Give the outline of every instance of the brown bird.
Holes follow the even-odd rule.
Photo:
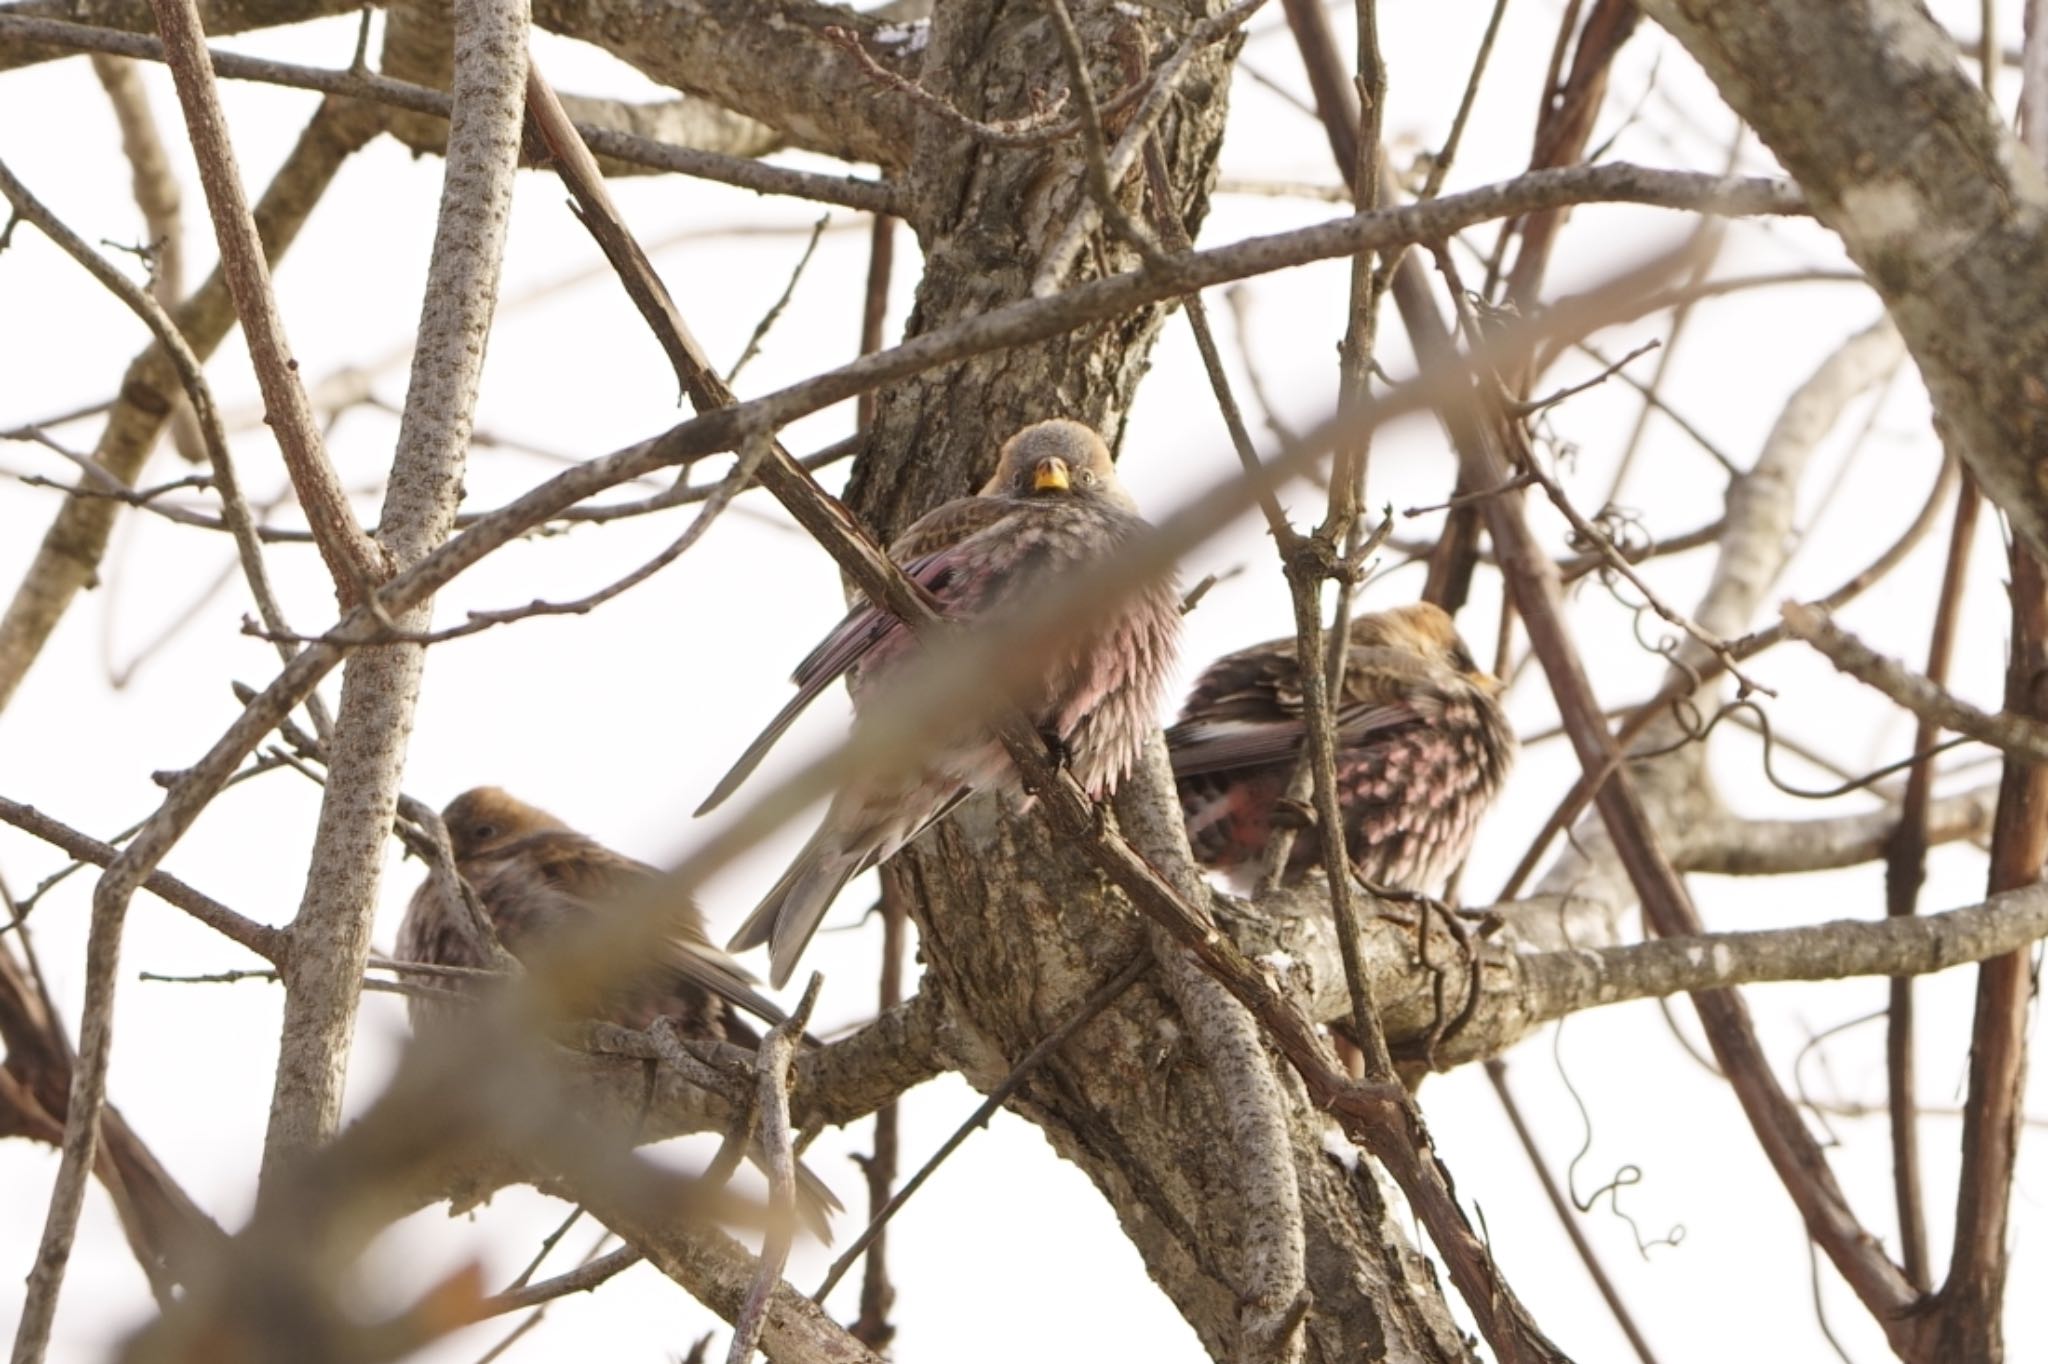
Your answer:
[[[1386,889],[1435,893],[1469,850],[1479,817],[1500,789],[1518,745],[1498,702],[1502,684],[1478,668],[1447,614],[1432,604],[1420,603],[1360,616],[1351,622],[1342,691],[1334,698],[1338,795],[1349,861],[1363,881]],[[1215,662],[1198,679],[1167,739],[1193,851],[1206,866],[1239,875],[1258,871],[1275,828],[1275,814],[1306,741],[1297,641],[1290,637],[1240,650]],[[1289,879],[1322,864],[1321,837],[1309,826],[1297,836],[1286,870]]]
[[[442,813],[458,873],[473,890],[504,950],[523,962],[659,875],[654,868],[603,846],[555,817],[495,787],[478,787],[455,798]],[[601,1020],[641,1031],[661,1017],[671,1017],[684,1037],[757,1043],[758,1035],[741,1016],[741,1011],[778,1025],[787,1014],[755,990],[752,974],[710,943],[695,906],[687,905],[652,961],[628,973],[603,998]],[[453,891],[432,874],[414,894],[399,928],[397,957],[426,964],[487,968],[494,963]],[[812,1171],[798,1164],[799,1201],[808,1224],[829,1242],[828,1210],[839,1210],[842,1204]],[[440,1023],[446,1008],[414,997],[409,1004],[415,1029]]]
[[[930,594],[943,616],[983,624],[1014,617],[1056,579],[1093,570],[1146,530],[1098,434],[1079,422],[1053,419],[1022,429],[1003,445],[995,473],[977,496],[947,502],[916,521],[890,548],[890,557]],[[935,738],[919,771],[873,774],[841,788],[815,835],[729,943],[733,951],[769,944],[772,982],[783,984],[832,900],[853,876],[884,861],[975,791],[1017,792],[1017,778],[1006,752],[984,722]],[[1063,755],[1076,779],[1096,798],[1108,796],[1138,755],[1178,649],[1178,592],[1170,576],[1137,589],[1113,614],[1023,675],[1006,678],[1009,698]],[[832,682],[847,675],[856,706],[884,690],[911,667],[920,652],[912,632],[894,617],[862,601],[796,670],[797,694],[719,783],[698,813],[716,806],[746,777],[799,713]]]

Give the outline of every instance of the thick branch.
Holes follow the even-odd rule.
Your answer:
[[[888,52],[877,21],[842,8],[798,0],[681,0],[652,7],[629,0],[542,0],[533,7],[535,24],[597,44],[661,84],[706,98],[776,130],[793,145],[849,160],[901,167],[908,158],[914,112],[909,103],[867,78],[851,55],[822,35],[829,26],[859,33],[871,52]]]
[[[1709,0],[1645,0],[1644,9],[1674,34],[1811,197],[1815,210],[1882,294],[1970,471],[2035,555],[2048,554],[2048,424],[2040,420],[2048,401],[2039,376],[2048,370],[2048,337],[2038,322],[2048,311],[2048,183],[1963,69],[1945,32],[1916,4],[1812,5],[1799,0],[1753,0],[1736,6]]]
[[[387,574],[383,553],[361,530],[326,451],[287,340],[206,53],[195,0],[152,0],[219,244],[223,274],[243,328],[266,408],[266,421],[275,431],[287,470],[341,601],[348,605]]]
[[[586,140],[606,160],[608,170],[669,171],[772,194],[792,195],[869,211],[902,212],[907,205],[896,185],[870,178],[819,174],[765,164],[694,144],[678,145],[666,135],[685,136],[687,129],[674,126],[671,116],[659,114],[661,140],[629,108],[607,103],[587,110],[591,120],[577,125]],[[208,49],[217,76],[349,96],[445,121],[451,99],[445,90],[369,72],[311,67]],[[115,53],[141,60],[162,61],[164,52],[158,39],[58,20],[22,18],[0,11],[0,41],[14,36],[71,50]],[[438,134],[425,141],[437,151],[445,147],[445,137]],[[706,113],[714,119],[721,112],[712,107]],[[653,111],[681,106],[650,106]]]
[[[297,23],[356,10],[353,0],[203,0],[199,7],[200,22],[207,32],[225,35]],[[155,32],[155,19],[147,0],[115,0],[89,6],[94,24],[137,34]],[[0,70],[58,59],[69,54],[68,48],[0,30]],[[82,7],[73,0],[20,0],[5,7],[5,16],[74,19]]]
[[[408,392],[377,540],[400,570],[416,565],[445,540],[452,528],[498,283],[523,119],[528,19],[523,0],[463,0],[455,6],[455,73],[444,186]],[[266,1180],[290,1156],[326,1139],[338,1122],[342,1089],[386,840],[391,826],[426,651],[415,644],[395,644],[357,654],[348,667],[304,899],[295,922],[277,1074],[264,1159]],[[403,629],[422,630],[431,618],[431,598],[414,603],[396,622]]]

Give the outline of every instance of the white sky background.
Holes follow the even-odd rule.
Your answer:
[[[476,783],[501,783],[627,852],[670,861],[705,836],[687,812],[784,697],[788,668],[843,609],[836,570],[764,494],[753,493],[674,568],[591,617],[533,621],[433,650],[405,787],[435,804]],[[1650,1239],[1683,1224],[1683,1245],[1638,1256],[1629,1226],[1601,1209],[1582,1222],[1665,1363],[1726,1358],[1824,1359],[1800,1225],[1726,1088],[1685,1055],[1651,1003],[1575,1017],[1563,1036],[1564,1067],[1593,1117],[1585,1190],[1634,1163],[1643,1181],[1622,1196]],[[890,1229],[901,1361],[1204,1358],[1087,1180],[1007,1114],[966,1145]],[[0,722],[0,791],[104,838],[150,812],[159,797],[147,774],[193,761],[236,713],[229,678],[261,685],[276,668],[271,648],[238,633],[247,598],[238,577],[122,688],[107,680],[232,561],[227,539],[127,514],[98,591],[78,601]],[[257,963],[178,911],[140,896],[125,941],[111,1095],[178,1179],[228,1226],[247,1213],[267,1110],[281,997],[277,987],[147,984],[135,972],[198,973]],[[668,367],[548,175],[522,176],[478,429],[580,460],[637,440],[679,419]],[[384,139],[350,161],[277,276],[286,325],[306,377],[384,358],[415,324],[442,168]],[[673,177],[617,182],[615,196],[658,264],[713,359],[728,364],[785,284],[820,207]],[[1421,1096],[1444,1154],[1518,1291],[1553,1337],[1583,1362],[1627,1358],[1627,1348],[1564,1240],[1477,1066],[1430,1079]],[[1664,393],[1740,463],[1752,459],[1787,393],[1879,309],[1866,289],[1829,282],[1703,303]],[[0,259],[0,430],[107,398],[143,337],[139,323],[31,228]],[[0,157],[88,240],[141,237],[110,113],[84,59],[0,76]],[[1924,396],[1909,370],[1885,395],[1866,446],[1780,584],[1785,595],[1817,596],[1869,561],[1917,512],[1937,469]],[[318,793],[287,771],[223,795],[164,865],[255,919],[285,924],[301,892]],[[1162,516],[1236,467],[1181,318],[1169,322],[1122,442],[1125,476],[1148,511]],[[1721,170],[1733,121],[1689,58],[1648,23],[1621,55],[1595,145],[1624,125],[1611,156],[1651,165]],[[1305,426],[1330,403],[1349,266],[1333,261],[1250,285],[1249,345],[1286,418]],[[678,532],[687,510],[509,547],[442,593],[436,620],[590,590],[644,561]],[[472,1218],[425,1212],[388,1234],[363,1270],[364,1301],[392,1305],[473,1256],[499,1284],[527,1261],[560,1205],[511,1190]],[[1398,156],[1442,141],[1488,7],[1479,0],[1390,0],[1381,9]],[[715,1319],[644,1265],[553,1310],[513,1358],[679,1357]],[[849,358],[856,340],[867,220],[840,209],[793,301],[738,387],[757,395]],[[1856,769],[1904,756],[1911,727],[1795,644],[1756,661],[1775,724]],[[1449,188],[1469,188],[1521,171],[1557,3],[1513,5]],[[1249,518],[1185,563],[1187,580],[1244,565],[1189,618],[1187,674],[1221,652],[1288,629],[1284,588],[1259,523]],[[147,1288],[95,1187],[62,1300],[52,1358],[95,1359],[150,1311]],[[1878,868],[1795,881],[1692,880],[1711,928],[1755,928],[1883,912]],[[1236,80],[1224,175],[1334,182],[1321,127],[1253,80]],[[1718,517],[1724,477],[1671,423],[1655,418],[1623,499],[1668,537]],[[1474,852],[1465,898],[1489,900],[1575,771],[1556,742],[1529,749]],[[1691,221],[1651,209],[1584,209],[1573,218],[1549,276],[1554,295],[1673,243]],[[0,1319],[13,1320],[57,1159],[48,1147],[0,1142]],[[1923,660],[1947,517],[1906,566],[1841,617],[1888,653]],[[825,1029],[870,1015],[880,930],[854,926],[871,893],[865,881],[844,896],[805,963],[826,971]],[[1807,1037],[1883,1006],[1878,981],[1748,992],[1783,1077]],[[1957,655],[1956,690],[1996,706],[2005,626],[1999,532],[1986,517]],[[1637,406],[1613,381],[1555,412],[1581,508],[1597,508]],[[2048,1338],[2041,1295],[2039,1135],[2028,1130],[2014,1196],[2011,1357],[2037,1357]],[[1922,984],[1921,1083],[1928,1106],[1954,1106],[1963,1092],[1972,974],[1956,971]],[[1605,702],[1646,696],[1660,670],[1630,637],[1630,615],[1595,584],[1579,594],[1573,620]],[[229,82],[224,92],[247,182],[258,192],[311,112],[315,96]],[[1453,466],[1434,424],[1410,421],[1375,445],[1369,500],[1401,508],[1443,499]],[[1546,1032],[1508,1058],[1529,1119],[1560,1170],[1582,1132]],[[1843,267],[1833,239],[1809,223],[1735,224],[1719,274]],[[54,990],[76,1019],[90,876],[79,876],[39,906],[35,937]],[[1880,1120],[1839,1119],[1835,1167],[1869,1228],[1890,1236],[1889,1156]],[[1797,818],[1870,805],[1866,797],[1816,807],[1765,785],[1756,740],[1728,727],[1714,740],[1715,773],[1744,812]],[[1816,1095],[1882,1102],[1882,1025],[1841,1035],[1805,1068]],[[397,419],[360,407],[340,419],[329,449],[369,520]],[[1330,218],[1337,209],[1308,201],[1218,196],[1201,236],[1206,246]],[[54,493],[0,480],[0,582],[11,592],[59,502]],[[358,1112],[386,1077],[406,1029],[396,998],[365,999],[348,1102]],[[729,932],[806,834],[794,826],[712,886],[704,898],[716,931]],[[541,36],[535,50],[560,89],[633,97],[653,88],[598,53]],[[903,1103],[906,1175],[977,1100],[951,1078],[914,1090]],[[147,68],[154,104],[185,178],[189,287],[212,262],[211,237],[165,76]],[[326,66],[346,65],[356,34],[352,18],[220,44]],[[333,617],[324,571],[306,547],[269,555],[291,621],[314,631]],[[862,1225],[865,1125],[821,1138],[808,1158],[848,1201],[841,1244]],[[1923,1134],[1931,1243],[1945,1257],[1959,1124],[1931,1115]],[[529,453],[478,447],[466,507],[495,507],[554,470]],[[1276,6],[1254,19],[1244,64],[1306,96],[1298,61]],[[1982,856],[1947,848],[1932,855],[1924,908],[1981,899]],[[1852,1359],[1888,1358],[1879,1333],[1828,1270],[1820,1290]],[[20,895],[62,863],[49,848],[0,828],[0,872]],[[254,425],[235,444],[252,499],[285,486],[273,443]],[[819,704],[771,766],[784,772],[841,731],[845,703]],[[375,940],[387,948],[419,871],[392,846]],[[1712,559],[1699,551],[1648,568],[1668,599],[1690,607]],[[208,371],[228,409],[255,402],[239,332]],[[1862,401],[1830,440],[1801,497],[1813,509],[1872,404]],[[0,443],[0,470],[70,479],[69,467],[32,444]],[[1483,573],[1463,626],[1489,657],[1500,584]],[[1509,706],[1525,735],[1556,724],[1547,691],[1527,676]],[[849,403],[786,432],[801,453],[850,430]],[[889,329],[898,335],[917,276],[914,243],[902,231]],[[472,1360],[511,1324],[476,1327],[426,1357]],[[1374,585],[1368,608],[1413,599],[1422,577],[1410,567]],[[1380,356],[1396,375],[1410,363],[1390,307]],[[799,1247],[790,1281],[814,1286],[830,1255]],[[1615,354],[1663,333],[1657,319],[1603,337]],[[1783,754],[1779,775],[1807,787],[1834,780]],[[579,1227],[543,1273],[565,1268],[597,1232]],[[403,402],[404,365],[382,370],[377,396]],[[74,450],[92,447],[90,420],[58,431]],[[1952,27],[1974,33],[1976,5],[1950,4]],[[1545,542],[1562,549],[1562,523],[1538,513]],[[184,473],[166,450],[144,481]],[[1240,339],[1211,294],[1226,351]],[[1740,168],[1774,170],[1752,140]],[[852,1317],[857,1273],[832,1304]]]

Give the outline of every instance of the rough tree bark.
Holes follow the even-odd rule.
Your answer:
[[[406,404],[377,538],[398,571],[414,565],[446,539],[454,521],[486,343],[494,310],[523,116],[527,14],[523,0],[469,0],[457,6],[452,111],[441,210]],[[337,1122],[382,863],[396,806],[426,649],[401,642],[359,652],[346,665],[334,750],[304,897],[293,926],[293,948],[285,968],[286,1008],[264,1163],[267,1178],[283,1161],[331,1135]],[[401,629],[424,630],[431,620],[431,600],[398,618]]]
[[[1159,1283],[1218,1359],[1238,1354],[1247,1205],[1224,1100],[1155,975],[1146,978],[1052,1059],[1014,1105],[1098,1184]],[[922,934],[925,989],[941,991],[956,1023],[966,1078],[985,1089],[1132,954],[1151,950],[1142,925],[1108,884],[1046,839],[1043,826],[975,803],[897,861]],[[1114,444],[1167,310],[1152,306],[1110,323],[928,374],[882,393],[869,446],[856,465],[847,500],[884,535],[985,478],[1003,436],[1054,408],[1094,423]],[[1027,296],[1041,258],[1088,193],[1078,139],[1023,151],[980,143],[956,125],[920,115],[910,163],[925,270],[908,330],[915,335]],[[1467,1360],[1469,1356],[1430,1272],[1407,1244],[1366,1166],[1329,1155],[1324,1125],[1290,1073],[1279,1077],[1307,1244],[1309,1359]],[[1030,111],[1029,93],[1062,67],[1056,35],[1043,6],[982,1],[938,7],[921,82],[975,119],[998,120]],[[1202,52],[1157,136],[1186,221],[1200,221],[1223,128],[1229,47]],[[1119,29],[1134,30],[1152,58],[1181,31],[1217,9],[1191,3],[1132,20],[1107,4],[1074,7],[1089,52],[1114,53]],[[1133,266],[1136,253],[1109,230],[1099,228],[1077,262],[1077,277]],[[1119,66],[1104,59],[1091,70],[1098,92],[1120,87]]]
[[[1876,281],[1975,473],[2037,551],[2048,538],[2041,372],[2048,355],[2041,231],[2048,188],[1958,71],[1945,38],[1910,0],[1821,8],[1782,0],[1645,0],[1759,130]],[[906,170],[926,265],[909,331],[924,334],[1026,296],[1046,251],[1089,199],[1080,138],[1029,148],[991,144],[868,77],[821,30],[838,24],[973,118],[1028,115],[1065,66],[1046,0],[958,0],[940,9],[921,55],[870,19],[802,1],[681,0],[664,8],[537,0],[536,21],[596,42],[663,82],[723,106],[707,138],[743,155],[778,142]],[[1168,968],[1150,972],[1038,1072],[1014,1103],[1107,1197],[1152,1273],[1217,1358],[1244,1356],[1250,1243],[1267,1208],[1249,1207],[1242,1103],[1226,1065],[1260,1065],[1181,1013],[1206,1008]],[[925,991],[907,1015],[925,1024],[897,1087],[947,1063],[985,1090],[1123,963],[1158,951],[1119,896],[1032,819],[977,801],[897,863],[924,938]],[[375,875],[403,756],[420,650],[388,645],[352,659],[329,802],[288,973],[291,990],[271,1157],[325,1135],[333,1121]],[[1054,408],[1090,420],[1115,442],[1168,308],[1157,304],[1072,333],[932,371],[883,392],[848,500],[882,534],[981,482],[1004,434]],[[1325,1124],[1286,1068],[1274,1066],[1264,1110],[1299,1199],[1309,1358],[1471,1359],[1427,1263],[1412,1250],[1367,1166],[1330,1155]],[[1631,969],[1665,992],[1730,983],[1701,976],[1700,948],[1675,941],[1636,953],[1519,956],[1497,944],[1479,951],[1474,1024],[1451,1039],[1435,1037],[1435,997],[1407,945],[1413,929],[1373,924],[1371,960],[1396,1052],[1448,1062],[1497,1050],[1557,1011],[1632,996]],[[452,353],[480,343],[496,281],[480,263],[441,350],[424,343],[383,533],[403,566],[445,535],[474,369]],[[1747,622],[1783,561],[1774,519],[1742,508],[1745,497],[1787,513],[1811,441],[1771,447],[1731,493],[1729,525],[1752,537],[1748,560],[1731,532],[1703,622],[1726,635]],[[0,706],[98,557],[116,503],[69,502],[0,632]],[[1677,864],[1727,869],[1760,845],[1727,833],[1735,821],[1701,780],[1696,747],[1637,773]],[[1229,48],[1200,52],[1158,134],[1181,217],[1200,219],[1222,132]],[[1094,0],[1074,6],[1098,93],[1122,86],[1133,46],[1155,61],[1218,4],[1179,0],[1139,8]],[[1248,951],[1285,954],[1325,1018],[1343,1010],[1342,982],[1312,886],[1272,917],[1231,925]],[[130,479],[159,430],[173,389],[162,361],[146,354],[132,369],[99,451],[103,464]],[[437,85],[449,72],[448,8],[417,0],[391,12],[386,68]],[[1522,919],[1572,903],[1626,904],[1628,891],[1587,893],[1586,875],[1611,874],[1612,848],[1590,830]],[[286,7],[220,2],[204,10],[219,33],[340,10],[317,0]],[[1137,255],[1111,228],[1099,228],[1079,257],[1080,277],[1131,268]],[[594,1083],[623,1110],[642,1104],[638,1063],[591,1061]],[[1874,330],[1845,351],[1857,390],[1893,352],[1889,332]],[[1729,964],[1770,979],[1789,940],[1728,944]],[[409,143],[451,150],[451,196],[463,133],[460,101],[456,127],[406,122]],[[322,115],[335,147],[302,153],[327,169],[375,128]],[[202,352],[228,325],[218,297],[184,322]],[[1836,825],[1852,856],[1883,838],[1883,816]],[[1136,841],[1171,874],[1176,852],[1139,836],[1138,809],[1125,805]],[[134,28],[141,6],[104,0],[94,18]],[[0,68],[55,54],[0,42]],[[474,196],[502,221],[503,178]],[[1956,827],[1982,828],[1985,800],[1975,794]],[[501,107],[491,160],[509,166]],[[416,381],[426,372],[454,382],[437,395]],[[2045,911],[2014,898],[2001,917]]]
[[[1972,474],[2036,556],[2048,555],[2048,421],[2048,247],[2048,178],[1997,117],[1945,32],[1915,0],[1873,0],[1869,4],[1812,5],[1796,0],[1644,0],[1644,8],[1682,43],[1798,182],[1883,298]]]

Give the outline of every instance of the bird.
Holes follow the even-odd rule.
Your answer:
[[[453,799],[442,812],[456,871],[472,891],[503,950],[524,964],[582,923],[621,904],[660,873],[575,830],[555,816],[495,787],[472,788]],[[683,1037],[758,1044],[759,1036],[740,1015],[749,1014],[772,1025],[786,1021],[786,1013],[756,990],[752,973],[710,943],[700,911],[686,900],[673,914],[668,935],[651,959],[623,973],[599,998],[597,1020],[643,1031],[660,1018],[670,1018]],[[497,963],[459,900],[459,890],[432,872],[414,893],[398,931],[397,958],[432,965],[490,968]],[[829,1242],[829,1214],[843,1206],[814,1171],[797,1164],[799,1206],[807,1223]],[[440,1025],[450,1013],[445,1004],[415,997],[408,1001],[414,1030]]]
[[[930,595],[942,617],[981,626],[1017,616],[1054,581],[1091,572],[1149,529],[1120,481],[1104,440],[1083,422],[1055,418],[1024,427],[1001,445],[994,474],[976,495],[947,502],[918,519],[890,547],[888,556]],[[773,984],[785,982],[830,904],[852,877],[885,861],[975,791],[1016,795],[1020,783],[1006,752],[983,716],[965,728],[934,736],[916,770],[866,773],[840,787],[814,835],[726,946],[736,952],[767,944]],[[1105,799],[1136,760],[1179,652],[1179,591],[1170,572],[1150,578],[1078,638],[1004,679],[1008,694],[1092,798]],[[857,710],[909,672],[920,652],[912,632],[900,620],[862,600],[797,668],[792,679],[799,690],[698,808],[700,816],[723,801],[748,775],[801,711],[834,680],[846,676]]]
[[[1417,603],[1359,616],[1350,623],[1342,686],[1333,698],[1338,802],[1350,864],[1363,881],[1382,890],[1435,894],[1468,852],[1480,817],[1498,793],[1515,758],[1516,738],[1499,703],[1502,684],[1477,666],[1449,616],[1432,603]],[[1241,649],[1212,663],[1198,678],[1166,737],[1190,842],[1198,861],[1239,881],[1259,872],[1275,829],[1286,819],[1281,801],[1305,745],[1304,706],[1296,641],[1292,636]],[[1282,879],[1292,880],[1323,863],[1321,838],[1313,826],[1301,827]]]

